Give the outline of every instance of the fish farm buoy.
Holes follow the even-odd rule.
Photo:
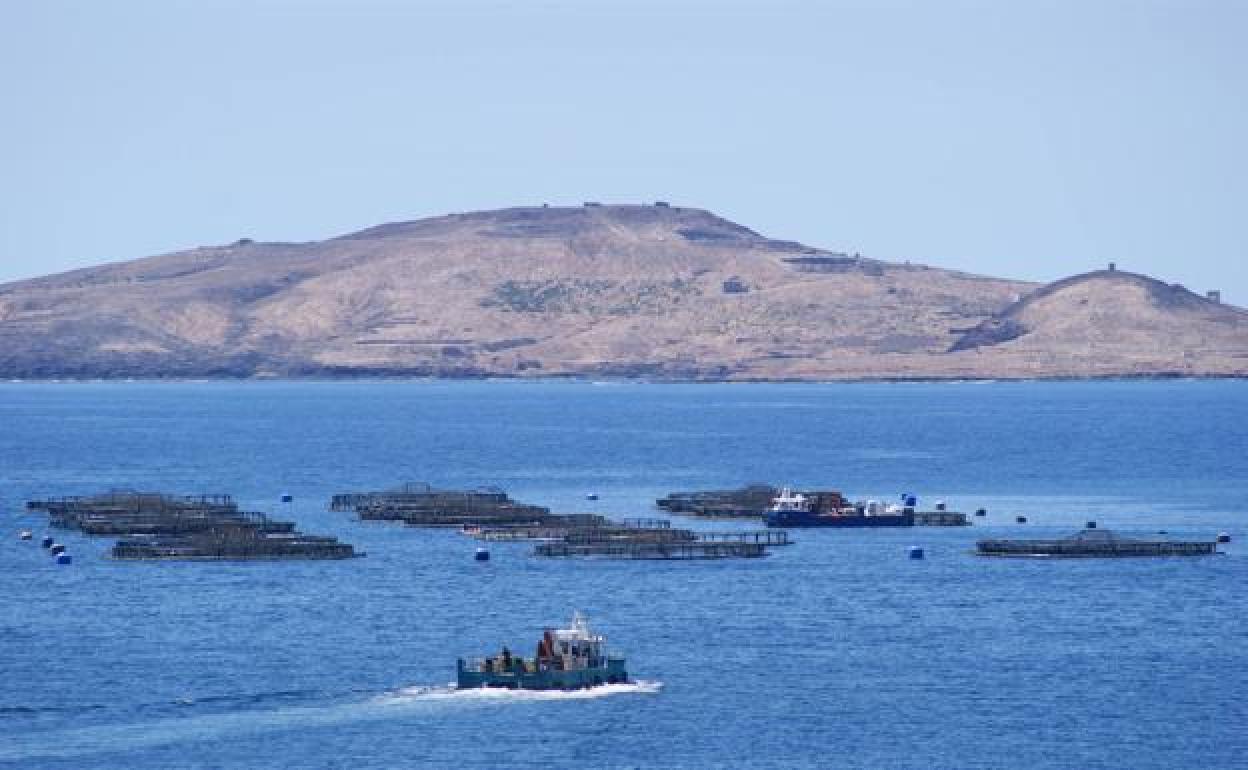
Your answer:
[[[22,540],[30,540],[33,538],[33,534],[29,531],[24,530],[19,533],[19,538]]]
[[[923,548],[916,546],[911,546],[908,550],[908,555],[910,559],[923,559],[925,555]]]
[[[980,517],[986,516],[986,509],[982,508],[978,508],[973,515]]]
[[[293,500],[293,496],[290,494],[281,494],[281,503],[291,503]]]
[[[72,563],[72,559],[71,555],[65,552],[57,554],[56,563],[60,565],[68,565]]]
[[[1097,525],[1096,521],[1087,521],[1086,524],[1086,529],[1094,529],[1098,526]]]
[[[66,548],[64,545],[58,543],[54,543],[49,549],[53,555],[59,555],[65,552]]]
[[[488,550],[484,548],[478,548],[475,553],[475,560],[483,562],[485,561],[489,561],[490,557],[490,554]]]
[[[1016,516],[1016,523],[1023,524],[1023,523],[1027,523],[1027,517],[1023,516]]]
[[[1227,533],[1223,532],[1218,534],[1216,539],[1218,543],[1229,543],[1231,540],[1231,536]]]
[[[41,546],[46,549],[51,547],[54,543],[53,537],[49,536],[44,536],[41,541]]]

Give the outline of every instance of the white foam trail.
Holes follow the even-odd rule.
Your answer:
[[[607,684],[587,689],[546,691],[497,688],[456,689],[452,684],[442,687],[415,686],[401,689],[373,699],[373,703],[390,704],[445,701],[473,703],[585,700],[624,694],[656,694],[662,689],[662,682],[640,680],[625,684]]]
[[[43,758],[63,758],[104,753],[118,753],[192,741],[217,741],[243,735],[359,722],[411,717],[416,714],[453,708],[521,703],[594,699],[624,694],[654,694],[660,691],[662,683],[638,681],[630,684],[604,685],[586,690],[560,691],[533,691],[490,688],[459,690],[452,686],[411,686],[360,701],[323,706],[310,706],[263,710],[244,710],[228,713],[158,719],[147,722],[114,724],[27,733],[0,741],[0,762],[23,762]]]

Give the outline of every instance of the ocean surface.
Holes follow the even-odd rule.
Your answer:
[[[723,385],[389,381],[385,382],[8,383],[0,391],[0,766],[30,768],[754,767],[1129,768],[1248,768],[1248,381]],[[474,562],[476,542],[455,532],[409,529],[326,510],[331,493],[378,489],[414,479],[450,487],[498,484],[519,499],[561,510],[653,517],[653,500],[668,491],[733,486],[758,480],[843,489],[850,497],[892,499],[904,490],[989,515],[962,529],[793,531],[798,543],[760,560],[679,563],[541,561],[527,544],[491,544],[492,562]],[[17,531],[47,532],[45,516],[22,510],[25,499],[112,489],[231,493],[250,508],[294,519],[305,532],[337,535],[368,555],[349,561],[274,563],[116,563],[105,558],[112,541],[58,530],[75,563],[61,567]],[[580,608],[627,658],[638,684],[584,693],[457,693],[450,689],[456,657],[494,651],[504,642],[528,654],[542,627],[567,620]],[[1089,519],[1120,532],[1235,538],[1218,556],[1189,559],[1053,561],[983,559],[971,554],[977,537],[1069,534]],[[922,562],[905,558],[911,544],[927,549]]]

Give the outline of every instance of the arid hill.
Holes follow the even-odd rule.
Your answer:
[[[525,207],[389,224],[317,243],[259,243],[248,240],[87,269],[0,286],[0,377],[323,376],[360,375],[525,376],[607,375],[707,379],[941,378],[1248,374],[1248,313],[1147,278],[1122,272],[1097,272],[1044,286],[908,264],[896,264],[770,239],[705,211],[668,205],[587,205],[579,207]]]
[[[1176,284],[1167,284],[1147,276],[1112,270],[1104,270],[1066,278],[1038,289],[963,335],[951,350],[956,352],[970,350],[1036,361],[1060,354],[1066,363],[1088,374],[1109,373],[1242,373],[1248,366],[1248,311],[1199,296]]]

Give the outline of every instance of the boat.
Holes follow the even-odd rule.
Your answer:
[[[841,495],[822,495],[812,498],[784,487],[764,515],[768,527],[904,527],[913,526],[915,522],[914,509],[895,506],[886,506],[878,501],[873,500],[851,506],[845,504]]]
[[[475,659],[459,659],[457,663],[457,689],[498,688],[528,690],[575,690],[610,684],[621,684],[630,682],[625,665],[625,658],[607,653],[605,637],[591,631],[585,617],[577,611],[568,629],[545,629],[537,645],[535,658],[526,658],[514,655],[505,645],[497,656]]]

